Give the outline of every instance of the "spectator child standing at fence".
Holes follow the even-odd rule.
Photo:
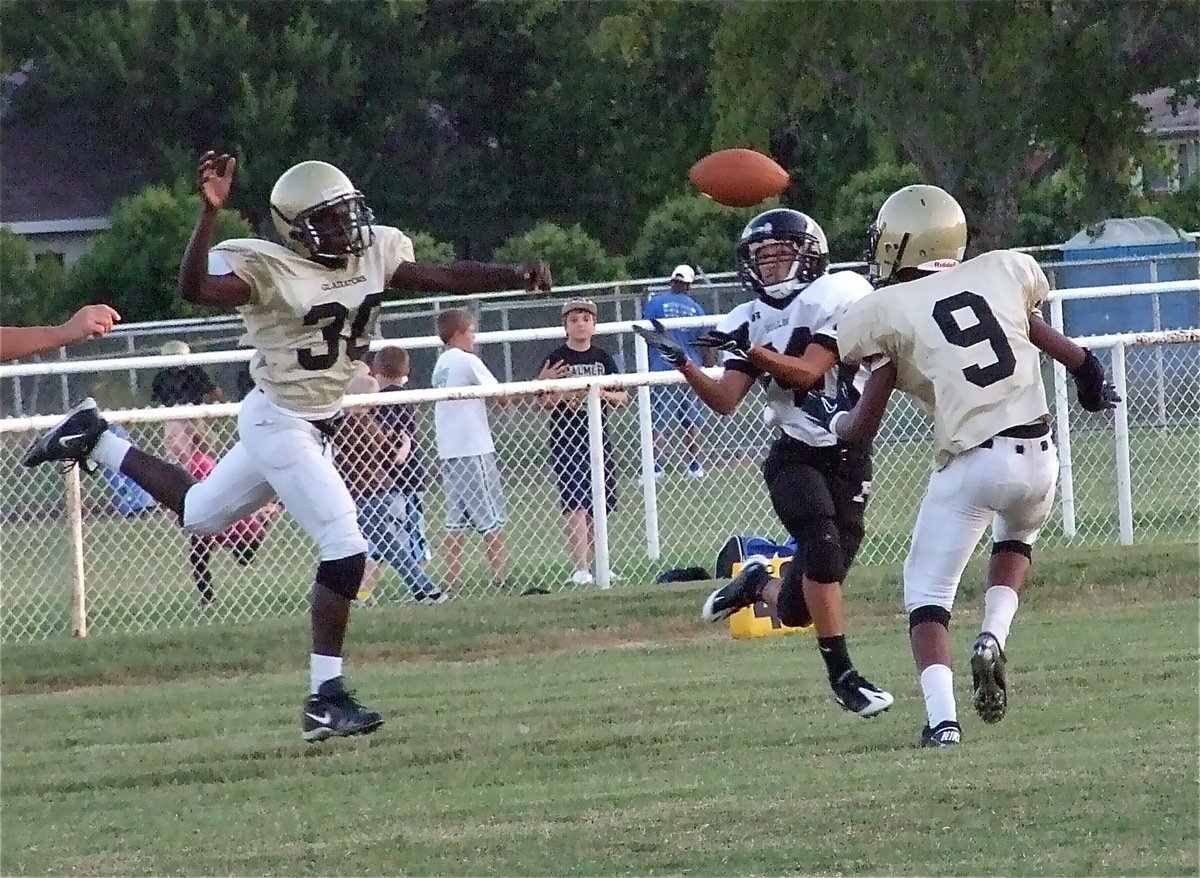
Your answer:
[[[435,402],[435,432],[446,504],[446,536],[444,544],[448,588],[461,588],[462,562],[462,533],[471,528],[482,535],[493,584],[502,587],[505,577],[505,551],[503,527],[507,520],[506,507],[485,400],[478,398]],[[461,309],[448,309],[437,313],[435,330],[446,347],[434,365],[433,386],[440,389],[495,385],[499,382],[474,351],[476,324],[471,312]],[[507,396],[496,397],[500,405],[508,404]]]
[[[409,437],[411,448],[409,456],[393,473],[394,483],[391,513],[396,524],[405,531],[409,540],[411,554],[422,566],[430,557],[425,531],[423,500],[426,478],[416,421],[416,407],[412,405],[381,405],[375,409],[375,419],[380,426],[397,435],[404,434]],[[397,345],[378,350],[372,362],[372,373],[380,385],[381,392],[390,392],[414,388],[410,382],[410,361],[407,351]]]
[[[407,434],[393,434],[376,424],[373,409],[359,407],[348,411],[338,431],[335,444],[335,462],[357,506],[359,527],[368,544],[368,558],[385,561],[397,571],[417,601],[444,602],[444,594],[432,581],[411,554],[408,539],[393,527],[390,512],[395,469],[410,456],[411,442]],[[363,375],[352,378],[347,389],[350,394],[376,393],[380,389],[374,377]]]
[[[699,430],[704,418],[704,405],[686,385],[659,386],[649,388],[655,457],[655,479],[665,471],[662,462],[668,437],[677,424],[687,440],[688,463],[686,473],[690,478],[702,478],[706,475],[700,458]],[[673,270],[669,289],[656,294],[647,301],[643,311],[644,319],[665,319],[705,316],[704,309],[688,294],[696,276],[691,265],[680,264]],[[697,328],[672,330],[668,333],[687,353],[691,359],[707,367],[716,365],[716,356],[711,348],[697,349],[692,343],[704,330]],[[675,368],[655,348],[648,348],[648,360],[650,371],[670,371]]]
[[[595,580],[591,568],[591,548],[594,541],[592,488],[586,391],[566,393],[554,391],[538,395],[538,406],[551,412],[549,440],[551,463],[556,477],[560,504],[566,520],[566,533],[574,568],[570,581],[577,585],[591,585]],[[561,314],[568,341],[547,355],[537,378],[547,380],[575,377],[620,374],[616,364],[608,352],[593,344],[596,328],[597,306],[591,299],[571,298],[563,304]],[[617,496],[611,444],[605,431],[604,442],[605,480],[604,490],[606,511],[616,510]],[[601,400],[609,406],[625,406],[629,397],[625,390],[603,390]],[[609,583],[618,577],[609,570]]]

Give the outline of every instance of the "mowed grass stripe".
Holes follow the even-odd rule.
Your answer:
[[[1195,576],[1171,579],[1171,556],[1107,566],[1097,581],[1121,580],[1138,601],[1086,600],[1061,565],[1062,579],[1023,611],[1012,640],[1013,712],[999,727],[984,726],[971,715],[965,662],[956,680],[967,743],[955,752],[921,752],[913,747],[924,713],[899,619],[867,613],[852,642],[860,666],[897,694],[897,707],[871,723],[845,715],[830,701],[817,656],[806,636],[739,644],[715,637],[613,648],[588,639],[604,618],[622,619],[615,602],[563,613],[562,625],[579,631],[578,643],[523,655],[499,652],[473,662],[380,660],[355,666],[354,683],[390,720],[375,736],[312,747],[298,741],[298,673],[291,667],[213,681],[197,678],[5,697],[3,755],[5,874],[702,874],[803,872],[958,874],[1183,874],[1197,871]],[[959,655],[964,658],[974,629],[973,607],[953,630]],[[425,621],[432,632],[471,641],[454,622]],[[1166,588],[1157,577],[1127,578],[1137,563],[1165,571]],[[165,663],[187,669],[189,662],[167,651]]]
[[[725,639],[724,629],[698,622],[698,608],[712,586],[706,582],[674,585],[634,585],[607,592],[592,590],[522,598],[511,596],[454,602],[439,606],[391,605],[353,611],[347,643],[351,672],[356,680],[361,667],[377,662],[387,663],[485,659],[646,643]],[[98,634],[81,641],[60,637],[49,641],[6,645],[0,671],[0,689],[4,694],[102,684],[127,685],[194,678],[232,677],[290,669],[301,675],[308,667],[308,620],[302,617],[241,624],[215,624],[196,630],[148,632],[134,635]],[[1021,613],[1077,606],[1099,609],[1135,600],[1181,598],[1197,594],[1195,545],[1163,545],[1039,551]],[[846,589],[851,630],[878,625],[903,632],[900,565],[854,567]],[[982,557],[969,567],[960,590],[958,619],[975,622],[984,570]]]

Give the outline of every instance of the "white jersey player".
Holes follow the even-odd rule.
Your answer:
[[[962,209],[948,193],[934,186],[909,186],[893,194],[884,204],[872,229],[869,259],[882,288],[849,308],[839,323],[839,349],[844,359],[869,365],[874,370],[859,400],[812,395],[804,407],[815,423],[849,440],[867,441],[874,437],[894,386],[910,394],[933,419],[936,466],[917,518],[904,571],[904,596],[913,650],[929,716],[920,745],[934,747],[958,744],[962,738],[953,695],[948,625],[960,577],[986,527],[992,526],[993,544],[981,631],[972,650],[974,706],[985,722],[999,722],[1007,708],[1005,643],[1030,564],[1032,547],[1052,505],[1057,467],[1041,373],[1041,350],[1068,366],[1078,383],[1080,403],[1091,412],[1111,408],[1118,400],[1094,355],[1050,328],[1036,312],[1048,292],[1047,278],[1032,256],[999,250],[961,262],[968,237]]]
[[[312,591],[311,693],[303,708],[302,733],[306,740],[371,733],[383,718],[359,704],[343,686],[341,655],[350,604],[363,577],[366,543],[357,526],[355,504],[333,464],[329,442],[337,428],[343,395],[368,347],[385,289],[470,293],[515,288],[550,289],[550,273],[542,262],[513,266],[461,262],[443,267],[416,263],[411,240],[395,228],[376,225],[364,198],[342,171],[326,162],[304,161],[281,174],[270,195],[270,213],[283,244],[257,239],[230,240],[209,248],[218,212],[229,198],[237,160],[209,152],[200,159],[197,183],[204,205],[179,270],[180,293],[188,302],[237,308],[246,323],[245,343],[255,348],[250,367],[255,386],[245,399],[238,418],[238,441],[199,485],[186,471],[141,451],[109,431],[93,400],[85,400],[27,451],[22,462],[29,467],[57,459],[124,472],[178,516],[183,529],[194,534],[215,534],[277,497],[316,544],[320,558]]]
[[[781,429],[763,465],[763,475],[776,515],[798,545],[797,560],[788,566],[785,579],[772,578],[763,558],[748,559],[743,571],[726,586],[713,592],[702,607],[702,618],[714,622],[764,600],[787,626],[814,626],[835,699],[844,709],[868,718],[889,708],[893,696],[864,679],[853,666],[846,644],[841,585],[863,538],[865,508],[871,480],[870,444],[848,443],[806,417],[800,407],[811,388],[857,398],[867,373],[840,363],[838,322],[845,309],[872,291],[867,280],[851,272],[828,274],[829,252],[824,232],[813,219],[795,210],[775,209],[754,217],[743,231],[736,253],[740,279],[755,298],[733,309],[715,329],[695,340],[697,346],[724,350],[724,373],[720,379],[709,378],[656,322],[653,331],[638,329],[640,335],[680,370],[699,397],[719,414],[730,414],[760,378],[766,386],[768,412]]]

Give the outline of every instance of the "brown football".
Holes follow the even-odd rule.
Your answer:
[[[698,190],[724,205],[735,207],[748,207],[781,193],[789,183],[789,173],[771,158],[753,150],[741,148],[732,148],[714,152],[695,163],[688,172],[688,179]]]

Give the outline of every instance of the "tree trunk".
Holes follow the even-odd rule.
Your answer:
[[[1016,223],[1017,211],[1014,180],[1007,178],[995,181],[996,185],[976,199],[974,204],[962,204],[967,216],[970,232],[967,257],[992,250],[1011,247]]]

